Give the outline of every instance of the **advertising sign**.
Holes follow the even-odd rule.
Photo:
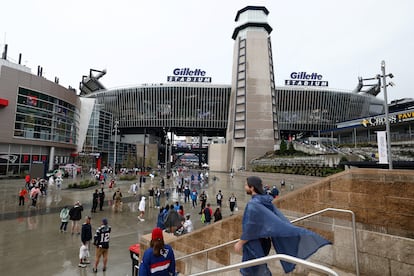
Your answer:
[[[175,68],[173,71],[173,76],[167,76],[167,81],[170,82],[194,82],[211,83],[211,77],[207,77],[206,75],[206,71],[204,71],[200,69],[196,69],[192,70],[189,68]]]
[[[304,72],[293,72],[289,75],[291,79],[287,80],[285,80],[285,85],[292,86],[316,86],[327,87],[328,85],[328,81],[325,81],[321,79],[324,77],[320,74],[314,72],[309,74],[310,73]]]

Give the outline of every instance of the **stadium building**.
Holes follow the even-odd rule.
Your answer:
[[[363,92],[360,87],[354,91],[331,89],[322,75],[314,72],[292,72],[290,80],[285,80],[285,86],[276,87],[270,34],[272,29],[267,22],[268,11],[265,7],[249,6],[237,12],[235,30],[233,34],[234,44],[232,85],[213,84],[207,73],[199,68],[174,68],[164,83],[108,89],[99,81],[107,71],[90,70],[89,75],[82,77],[79,96],[73,88],[61,87],[57,78],[52,82],[42,77],[42,68],[38,67],[38,73],[33,75],[28,67],[7,61],[7,46],[0,61],[0,138],[0,175],[23,175],[31,171],[34,164],[42,164],[44,171],[72,162],[80,163],[86,167],[125,166],[152,167],[173,161],[173,156],[178,150],[174,148],[174,135],[199,137],[200,144],[199,149],[190,149],[181,153],[192,152],[204,157],[200,164],[208,161],[212,170],[227,170],[240,167],[249,168],[249,161],[275,148],[282,140],[321,136],[334,137],[339,140],[375,138],[375,131],[384,126],[374,123],[384,112],[384,101],[376,97],[379,87]],[[412,138],[413,106],[399,101],[398,107],[405,109],[396,111],[390,107],[390,115],[397,118],[392,125],[392,138],[402,133]],[[203,137],[225,137],[226,144],[214,144],[203,150]]]

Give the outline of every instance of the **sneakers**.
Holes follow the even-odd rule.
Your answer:
[[[88,260],[83,260],[82,263],[85,264],[90,264],[90,261]]]
[[[85,268],[86,266],[87,265],[83,263],[79,263],[78,266],[78,267]]]

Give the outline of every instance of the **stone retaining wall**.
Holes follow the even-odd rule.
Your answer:
[[[275,200],[275,204],[288,216],[292,218],[300,217],[329,207],[343,209],[352,210],[355,214],[357,226],[357,235],[360,275],[413,275],[414,263],[414,172],[405,170],[354,169],[328,177],[294,191]],[[330,266],[341,275],[355,275],[355,258],[352,235],[351,218],[349,214],[331,212],[302,222],[298,224],[319,233],[332,241],[333,245],[324,247],[312,256],[309,260]],[[180,237],[167,237],[179,257],[239,238],[241,234],[241,224],[242,214],[240,213]],[[193,272],[207,269],[206,262],[209,269],[241,261],[241,256],[235,253],[232,246],[226,249],[208,254],[208,262],[205,256],[195,258],[177,263],[177,269],[185,276],[191,266]],[[271,265],[272,272],[281,274],[280,265],[277,262]],[[308,270],[298,267],[297,272],[290,275],[308,275]],[[141,247],[143,251],[148,245],[148,237],[141,240]]]

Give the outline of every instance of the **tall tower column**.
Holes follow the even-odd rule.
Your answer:
[[[240,167],[250,168],[250,160],[259,157],[272,150],[279,139],[279,132],[277,122],[275,99],[275,91],[273,61],[270,34],[272,29],[267,22],[268,11],[265,7],[257,6],[248,6],[238,11],[235,19],[236,27],[233,33],[234,45],[232,83],[227,134],[227,140],[229,152],[228,156],[230,168],[236,169]]]

